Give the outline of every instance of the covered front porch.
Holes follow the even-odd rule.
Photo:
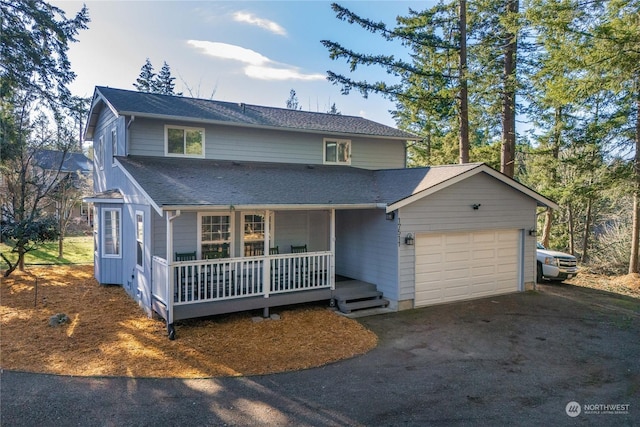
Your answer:
[[[177,320],[208,315],[261,308],[326,299],[330,299],[335,286],[333,270],[333,256],[330,251],[291,254],[279,254],[237,258],[205,259],[167,263],[166,259],[157,256],[153,256],[152,278],[153,286],[153,309],[170,323]]]
[[[197,317],[264,308],[265,317],[270,307],[330,299],[335,288],[335,211],[331,209],[299,210],[262,210],[253,208],[225,210],[181,210],[165,211],[164,221],[155,221],[154,234],[165,233],[166,239],[159,252],[153,255],[151,261],[151,309],[166,320],[171,335],[174,321]]]

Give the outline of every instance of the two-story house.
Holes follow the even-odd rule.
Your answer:
[[[150,314],[155,311],[166,320],[172,337],[174,321],[187,318],[318,300],[336,300],[345,278],[369,284],[375,296],[393,310],[518,291],[535,284],[535,235],[537,206],[557,207],[553,202],[483,164],[470,164],[406,169],[406,146],[417,136],[362,118],[96,87],[85,137],[94,143],[95,232],[95,276],[100,283],[120,284]],[[343,310],[369,306],[356,296],[350,307],[341,296]]]

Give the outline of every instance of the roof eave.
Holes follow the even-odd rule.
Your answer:
[[[284,127],[263,125],[237,122],[231,122],[227,121],[197,118],[186,116],[180,116],[161,114],[142,113],[134,111],[120,111],[119,114],[125,116],[133,115],[137,117],[162,120],[169,120],[208,124],[266,130],[272,130],[294,132],[300,132],[325,135],[338,136],[366,137],[374,139],[388,139],[402,141],[422,140],[419,136],[415,135],[399,136],[394,136],[374,135],[366,133],[344,132]]]
[[[276,211],[281,210],[310,210],[333,209],[385,209],[387,204],[375,203],[362,203],[358,204],[256,204],[234,205],[225,204],[225,205],[204,204],[196,205],[161,205],[162,211],[173,211],[177,210],[186,211],[198,211],[213,210],[218,211],[223,210],[227,211],[257,210],[255,209]]]

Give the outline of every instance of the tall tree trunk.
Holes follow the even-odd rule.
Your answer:
[[[629,274],[636,273],[640,273],[640,256],[639,252],[640,240],[640,76],[636,81],[637,98],[636,103],[636,118],[635,141],[634,176],[633,212],[632,223],[631,255],[629,265]]]
[[[593,202],[591,197],[587,198],[586,216],[585,214],[584,232],[582,245],[582,249],[581,262],[585,264],[588,260],[588,245],[589,241],[592,212],[592,206]]]
[[[504,58],[504,64],[502,106],[502,135],[501,158],[501,172],[508,176],[513,178],[515,171],[515,159],[516,141],[515,118],[516,88],[516,67],[517,35],[513,32],[507,31],[505,35],[506,43]],[[506,5],[506,15],[517,14],[519,10],[519,0],[507,0]]]
[[[500,151],[500,172],[512,178],[515,172],[516,144],[516,53],[518,45],[517,40],[517,35],[509,31],[505,33],[506,43],[504,57],[504,66],[502,102],[502,148]],[[518,0],[507,0],[507,15],[518,13],[519,8],[519,4]]]
[[[559,151],[562,127],[563,127],[563,112],[562,107],[556,107],[554,111],[554,126],[551,143],[552,166],[548,170],[550,175],[549,182],[558,182],[556,166],[559,155]],[[550,238],[553,221],[553,210],[549,207],[545,213],[545,219],[541,242],[545,248],[549,247]]]
[[[569,253],[574,256],[575,253],[575,247],[574,236],[575,232],[572,203],[569,203],[567,209],[568,223],[569,245]]]
[[[467,24],[466,15],[466,0],[459,0],[459,33],[460,39],[459,43],[460,48],[459,53],[460,93],[459,130],[460,134],[459,138],[459,164],[469,163],[469,153],[470,149],[469,136],[468,111],[468,94],[467,71],[467,67],[466,28]]]
[[[549,247],[550,237],[553,218],[553,209],[549,208],[545,211],[545,218],[542,235],[541,242],[544,247],[547,248]]]

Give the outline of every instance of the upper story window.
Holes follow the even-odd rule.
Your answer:
[[[204,128],[196,128],[177,126],[167,126],[165,128],[165,155],[170,156],[204,157],[205,141],[205,133]]]
[[[97,147],[94,148],[94,161],[98,166],[100,170],[103,170],[104,145],[104,136],[100,136],[98,142]]]
[[[111,138],[112,158],[112,166],[115,166],[115,158],[118,154],[117,145],[117,133],[115,128],[111,132]]]
[[[351,140],[328,139],[324,139],[323,143],[324,151],[324,164],[340,164],[351,165]]]

